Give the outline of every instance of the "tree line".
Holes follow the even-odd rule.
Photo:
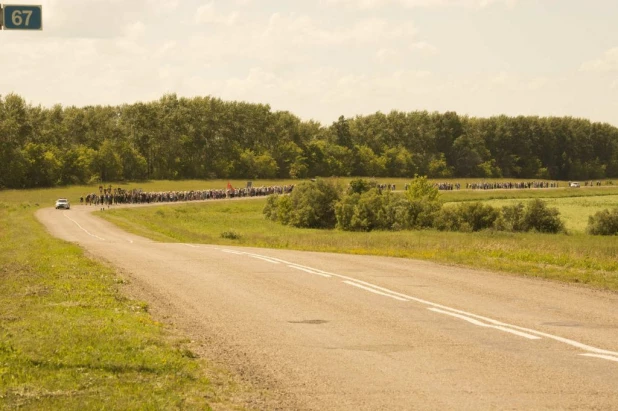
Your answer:
[[[378,113],[350,118],[341,117],[329,126],[312,120],[304,121],[288,111],[272,111],[268,105],[223,100],[209,96],[189,98],[168,94],[155,101],[113,106],[64,107],[59,104],[49,108],[28,104],[19,94],[0,95],[0,188],[24,188],[140,179],[299,178],[327,176],[411,177],[417,174],[435,178],[518,178],[568,180],[618,178],[618,127],[571,117],[499,116],[484,118],[461,116],[454,112],[439,113],[426,111]]]

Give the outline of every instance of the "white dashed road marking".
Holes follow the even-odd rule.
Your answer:
[[[618,357],[615,357],[607,355],[602,355],[586,353],[584,354],[579,354],[582,356],[597,358],[603,359],[611,361],[618,362]]]
[[[536,336],[510,329],[506,327],[487,324],[469,317],[447,311],[442,310],[435,308],[427,308],[431,311],[440,313],[461,319],[478,326],[483,327],[493,328],[520,336],[528,339],[535,340],[541,339],[541,337]]]
[[[352,281],[346,281],[348,280],[344,281],[343,282],[343,283],[357,287],[373,293],[391,298],[401,301],[408,301],[406,299],[389,294],[367,287]]]
[[[538,340],[544,337],[586,351],[582,356],[591,357],[618,362],[618,352],[606,350],[584,344],[573,340],[527,328],[505,323],[489,318],[453,308],[391,290],[383,287],[350,277],[321,270],[272,257],[226,249],[222,249],[223,252],[239,255],[245,255],[273,263],[282,263],[291,268],[308,273],[320,275],[327,278],[334,277],[344,280],[343,283],[380,295],[404,302],[412,301],[429,306],[428,310],[461,319],[478,326],[500,330],[531,340]]]
[[[313,271],[315,270],[308,269],[302,266],[294,265],[289,264],[288,267],[292,268],[308,273],[321,276],[327,278],[333,277],[331,275],[325,274],[319,272]]]

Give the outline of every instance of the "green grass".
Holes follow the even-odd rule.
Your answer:
[[[559,209],[561,217],[564,221],[567,229],[572,232],[584,233],[588,224],[588,217],[599,211],[607,209],[613,209],[618,207],[618,193],[615,195],[580,197],[573,197],[565,198],[555,197],[543,198],[549,207],[554,207]],[[513,200],[491,200],[486,203],[496,207],[501,207],[506,205],[510,205],[523,201],[518,199]]]
[[[87,257],[79,247],[51,237],[32,215],[37,208],[51,206],[58,197],[67,197],[76,205],[80,196],[98,190],[98,186],[76,186],[61,188],[20,191],[0,191],[0,409],[157,409],[237,407],[230,399],[240,387],[222,388],[207,380],[223,378],[204,360],[194,358],[188,342],[151,318],[145,303],[124,298],[120,290],[123,280],[109,267]],[[397,256],[490,269],[509,273],[583,283],[602,289],[618,290],[618,246],[615,238],[591,237],[572,229],[572,235],[481,233],[397,232],[349,233],[332,230],[305,230],[282,226],[265,220],[261,213],[264,199],[251,201],[217,201],[160,207],[110,210],[102,216],[132,231],[155,240],[267,247]],[[592,211],[615,203],[617,190],[613,187],[577,189],[443,192],[443,199],[450,201],[490,200],[500,204],[501,199],[516,197],[522,199],[538,196],[555,199],[557,205],[579,228]],[[142,188],[147,191],[225,188],[227,180],[212,181],[165,181],[113,184],[125,188]],[[290,184],[286,181],[254,181],[254,185]],[[403,188],[405,179],[379,179]],[[230,181],[233,186],[244,186],[245,181]],[[338,179],[345,185],[351,179]]]
[[[163,324],[156,322],[148,312],[147,303],[124,298],[120,288],[126,281],[111,268],[84,255],[83,250],[75,245],[51,237],[34,217],[37,202],[48,205],[65,192],[77,192],[80,188],[0,192],[0,409],[57,409],[68,410],[101,409],[209,409],[213,406],[228,409],[242,409],[242,401],[233,398],[251,397],[250,388],[238,386],[227,372],[215,368],[205,359],[200,359],[191,349],[191,342]]]
[[[591,236],[578,232],[557,235],[533,233],[518,234],[493,232],[469,233],[451,233],[432,231],[379,232],[361,233],[326,230],[299,229],[274,223],[265,219],[261,213],[265,199],[246,201],[221,201],[132,209],[118,209],[99,213],[102,217],[129,231],[160,241],[219,244],[390,256],[420,259],[499,271],[513,274],[586,284],[596,288],[618,290],[618,243],[615,238]],[[569,209],[572,202],[596,201],[610,205],[616,200],[616,195],[604,197],[557,197],[553,205]],[[588,217],[586,209],[580,207],[581,213],[573,216],[574,225],[580,226]],[[237,233],[237,239],[226,238],[229,232]]]
[[[618,185],[613,186],[591,187],[573,189],[564,187],[548,189],[520,189],[498,190],[471,190],[449,191],[441,191],[440,198],[446,202],[453,201],[479,201],[520,199],[521,200],[537,198],[545,199],[556,198],[600,197],[614,195],[618,195]]]

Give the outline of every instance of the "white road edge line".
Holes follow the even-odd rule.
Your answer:
[[[220,250],[223,252],[232,254],[241,255],[245,254],[244,252],[240,252],[232,250],[222,249],[224,250]]]
[[[272,264],[281,264],[277,261],[276,261],[263,257],[255,255],[249,255],[249,257],[262,260],[268,262]]]
[[[333,277],[330,275],[321,273],[310,270],[300,266],[292,265],[288,265],[288,267],[292,268],[305,272],[312,274],[321,276],[327,278]]]
[[[198,246],[191,244],[184,243],[182,244],[188,247],[195,248],[199,248]]]
[[[499,327],[505,328],[511,332],[515,330],[521,331],[525,334],[529,334],[554,340],[583,350],[593,354],[611,357],[618,357],[618,352],[602,349],[588,345],[572,340],[558,336],[523,327],[501,322],[493,319],[453,308],[415,297],[404,294],[357,279],[343,275],[331,273],[310,267],[304,266],[273,257],[266,257],[289,265],[293,265],[317,272],[329,275],[345,280],[344,283],[358,287],[378,294],[397,299],[401,301],[412,301],[435,308],[469,317],[475,318],[481,320]],[[237,254],[249,254],[230,250],[221,250]],[[366,286],[365,288],[361,284]]]
[[[280,262],[289,266],[298,267],[316,274],[321,274],[329,278],[335,276],[339,277],[339,275],[331,273],[318,269],[310,267],[295,263],[290,262],[276,258],[272,257],[267,257],[269,258]]]
[[[103,241],[105,241],[105,239],[100,237],[93,234],[92,234],[84,228],[77,222],[71,218],[66,215],[66,212],[63,212],[64,217],[65,217],[74,223],[82,230],[90,236],[94,237]]]
[[[428,308],[428,310],[439,313],[458,318],[466,321],[473,324],[481,327],[492,328],[507,332],[522,337],[532,340],[537,340],[542,338],[537,336],[510,329],[506,327],[487,324],[466,316],[435,308]]]
[[[376,294],[392,298],[401,301],[409,301],[404,298],[398,297],[390,294],[384,293],[368,287],[366,287],[360,284],[356,283],[352,281],[343,281],[343,283],[357,287]]]
[[[611,361],[618,362],[618,357],[615,357],[607,355],[602,355],[586,353],[584,354],[580,354],[581,356],[597,358],[603,359]]]
[[[488,323],[498,326],[506,327],[541,337],[543,337],[557,341],[595,354],[613,356],[618,357],[618,352],[601,349],[558,336],[523,327],[518,326],[505,323],[489,318],[464,311],[456,309],[432,302],[400,293],[359,280],[352,279],[352,278],[340,275],[334,275],[340,278],[344,278],[358,282],[392,294],[398,296],[426,305],[455,313],[482,320]]]

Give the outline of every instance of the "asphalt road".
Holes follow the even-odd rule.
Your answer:
[[[263,389],[272,401],[253,405],[262,408],[331,410],[502,409],[618,409],[618,294],[548,282],[451,267],[405,259],[235,247],[155,242],[127,233],[91,214],[92,208],[77,206],[70,210],[41,209],[36,215],[54,236],[77,243],[93,255],[117,266],[134,281],[162,317],[180,327],[219,363]]]

